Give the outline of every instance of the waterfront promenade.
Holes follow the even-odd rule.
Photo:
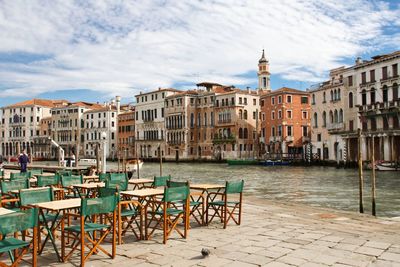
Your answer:
[[[174,238],[170,239],[166,245],[162,245],[162,236],[156,235],[153,240],[137,242],[133,240],[125,239],[125,244],[117,246],[117,257],[113,260],[104,257],[100,254],[91,257],[86,266],[152,266],[311,266],[400,266],[400,220],[393,219],[375,218],[368,215],[360,215],[356,213],[269,201],[252,197],[245,197],[243,220],[241,227],[230,223],[225,231],[220,223],[214,223],[207,227],[194,227],[190,230],[188,239]],[[71,262],[63,264],[55,262],[54,254],[49,251],[39,258],[38,266],[79,266],[79,255],[75,254]],[[208,248],[212,254],[204,259],[201,255],[201,248]]]

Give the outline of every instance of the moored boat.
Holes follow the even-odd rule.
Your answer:
[[[141,159],[135,160],[137,159],[131,159],[133,160],[128,160],[126,164],[126,170],[129,172],[136,172],[138,167],[139,167],[139,171],[141,169],[143,165],[143,161],[139,160]]]
[[[266,161],[262,162],[262,165],[267,166],[285,166],[290,165],[290,162],[286,161],[280,161],[264,160]]]
[[[258,165],[259,163],[259,161],[255,159],[229,159],[231,160],[227,160],[228,165]]]
[[[400,171],[400,165],[394,162],[382,162],[375,165],[378,170],[383,171]]]

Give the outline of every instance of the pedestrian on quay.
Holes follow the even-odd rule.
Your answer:
[[[27,166],[30,161],[28,156],[25,151],[24,149],[23,151],[20,155],[18,159],[19,164],[21,168],[21,172],[26,172],[27,170]]]

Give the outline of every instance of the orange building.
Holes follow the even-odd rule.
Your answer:
[[[121,158],[136,158],[135,151],[136,151],[135,144],[135,110],[133,109],[118,115],[118,135],[117,133],[118,143],[117,145],[118,149],[118,156]]]
[[[261,124],[262,128],[261,135],[261,141],[263,141],[266,155],[274,156],[281,155],[284,157],[295,154],[299,154],[303,153],[303,146],[310,142],[311,127],[310,122],[310,104],[309,93],[304,91],[284,87],[261,96]]]

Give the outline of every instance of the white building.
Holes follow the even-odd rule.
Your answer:
[[[135,96],[136,98],[136,135],[138,154],[141,158],[158,158],[158,149],[161,149],[161,155],[164,156],[166,144],[165,141],[165,127],[164,108],[165,98],[179,91],[171,88],[167,89],[158,89],[158,90],[140,94]]]
[[[8,157],[14,157],[24,150],[34,157],[41,155],[36,155],[34,144],[34,138],[40,136],[40,127],[42,118],[49,117],[51,114],[51,107],[66,105],[67,101],[61,100],[32,99],[1,108],[0,114],[1,122],[0,128],[1,130],[0,155]]]

